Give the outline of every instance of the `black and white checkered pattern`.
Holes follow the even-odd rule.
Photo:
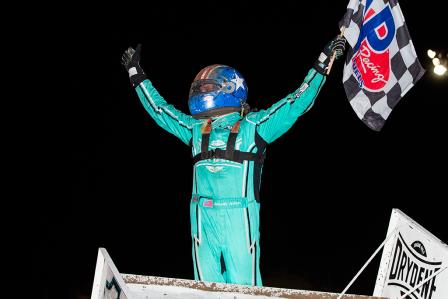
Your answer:
[[[380,132],[392,110],[400,100],[409,90],[423,75],[425,71],[419,62],[399,5],[397,0],[373,0],[371,7],[377,12],[381,10],[385,5],[390,5],[395,24],[396,32],[395,37],[389,46],[390,62],[391,67],[389,79],[387,83],[381,91],[376,92],[372,92],[360,87],[352,69],[353,48],[357,43],[363,21],[363,14],[365,6],[365,0],[350,0],[346,13],[339,25],[345,27],[344,37],[346,38],[350,46],[347,54],[344,68],[343,79],[344,89],[352,107],[360,119],[370,128]]]

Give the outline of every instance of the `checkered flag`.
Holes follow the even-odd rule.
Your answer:
[[[343,76],[344,89],[352,107],[360,119],[370,128],[376,131],[380,131],[392,110],[409,89],[422,77],[425,72],[418,59],[400,7],[397,0],[350,0],[345,14],[339,25],[344,29],[343,34],[350,46],[346,58]]]

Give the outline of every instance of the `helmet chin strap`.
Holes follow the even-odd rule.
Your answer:
[[[246,102],[241,102],[241,117],[242,117],[249,113],[250,111],[250,107],[248,103]]]

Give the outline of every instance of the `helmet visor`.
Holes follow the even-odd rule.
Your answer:
[[[210,93],[218,91],[221,89],[221,85],[214,80],[210,79],[206,79],[202,80],[198,80],[193,82],[190,89],[190,97],[200,94]]]

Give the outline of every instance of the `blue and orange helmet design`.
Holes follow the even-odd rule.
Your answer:
[[[189,96],[189,107],[191,115],[197,118],[206,118],[235,111],[241,111],[243,105],[247,100],[248,89],[245,81],[241,74],[235,69],[226,65],[216,64],[203,68],[196,76],[191,86]]]

